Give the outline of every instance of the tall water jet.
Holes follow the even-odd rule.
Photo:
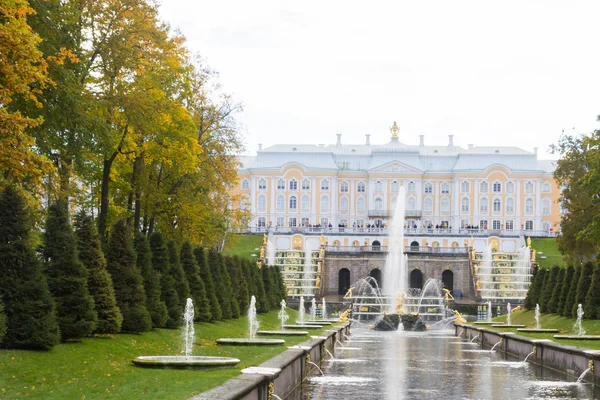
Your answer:
[[[315,321],[316,319],[316,301],[314,297],[311,301],[311,307],[310,311],[311,317],[311,321]]]
[[[251,300],[248,312],[249,330],[249,338],[252,340],[256,338],[256,331],[257,333],[259,327],[259,323],[256,316],[256,299],[254,295],[251,298]]]
[[[573,328],[574,332],[577,336],[583,336],[586,334],[586,330],[584,328],[582,324],[582,320],[584,313],[582,306],[582,304],[578,304],[577,313],[577,319],[575,324]]]
[[[299,320],[296,322],[302,324],[304,323],[305,310],[304,297],[302,297],[300,298],[299,309]]]
[[[305,246],[304,259],[304,263],[302,277],[302,286],[313,286],[313,282],[312,279],[313,275],[312,266],[312,250],[310,242],[306,240]],[[302,294],[310,294],[305,290],[309,289],[304,289]]]
[[[482,256],[482,260],[479,267],[482,286],[481,287],[481,296],[484,298],[490,297],[490,289],[493,289],[492,264],[493,264],[492,245],[488,244],[484,249]]]
[[[487,304],[487,321],[490,322],[492,321],[492,305],[491,301],[488,301]]]
[[[539,304],[536,303],[535,311],[535,315],[536,329],[541,329],[540,316],[540,309]]]
[[[185,354],[185,357],[191,357],[193,347],[195,334],[194,325],[194,308],[192,298],[187,298],[185,310],[183,315],[184,323],[184,328],[182,332],[183,351],[181,352]]]
[[[275,248],[274,244],[270,238],[269,238],[267,242],[267,247],[266,251],[267,259],[267,265],[275,265]]]
[[[397,199],[395,212],[390,226],[389,235],[389,247],[383,274],[383,283],[384,295],[392,299],[389,303],[388,308],[390,312],[395,312],[396,305],[395,300],[398,296],[405,292],[407,288],[407,264],[404,255],[404,234],[405,212],[406,192],[404,187],[400,187]]]
[[[510,302],[509,304],[508,302],[506,307],[507,309],[507,325],[511,326],[511,313],[512,311]]]
[[[327,319],[326,308],[326,302],[324,297],[322,300],[322,316],[323,320],[325,320]]]
[[[289,317],[286,311],[286,303],[284,299],[282,299],[280,305],[281,303],[281,308],[279,313],[278,316],[281,322],[281,328],[283,331],[286,322],[289,318]]]

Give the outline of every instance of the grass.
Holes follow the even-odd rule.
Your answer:
[[[600,341],[572,340],[553,339],[553,335],[557,333],[542,333],[520,332],[515,328],[506,328],[488,327],[491,329],[506,332],[513,332],[521,336],[539,339],[548,339],[561,344],[589,349],[600,350]],[[568,318],[560,316],[556,314],[543,314],[539,317],[542,328],[550,328],[559,329],[559,334],[572,334],[575,321],[573,318]],[[535,328],[535,314],[534,310],[521,310],[511,313],[511,323],[524,325],[528,328]],[[588,335],[600,335],[600,320],[583,320],[583,325]],[[505,315],[492,319],[496,322],[506,322],[507,317]]]
[[[555,238],[540,238],[536,239],[532,239],[532,248],[537,251],[537,256],[536,258],[540,267],[543,268],[550,268],[555,265],[562,267],[566,267],[567,266],[563,259],[562,255],[558,249],[558,246]],[[546,257],[546,259],[542,259],[542,257]]]
[[[260,254],[260,248],[263,242],[263,235],[228,234],[222,254],[229,256],[238,256],[248,258],[257,259]],[[252,254],[256,254],[253,258]]]
[[[193,355],[230,356],[241,360],[237,368],[204,371],[138,368],[130,360],[141,355],[178,355],[181,349],[180,330],[159,329],[143,334],[122,334],[84,339],[79,343],[60,344],[48,352],[13,350],[0,350],[0,398],[11,399],[25,397],[44,399],[131,399],[140,398],[163,399],[178,399],[187,398],[212,388],[239,374],[240,369],[260,364],[285,350],[290,346],[308,340],[310,336],[298,337],[272,337],[286,339],[285,345],[269,347],[233,346],[216,346],[215,340],[222,337],[247,337],[247,317],[215,323],[196,323],[196,343]],[[272,311],[259,317],[261,329],[272,330],[279,328],[278,311]],[[290,321],[294,321],[297,316],[297,311],[289,310]],[[321,335],[327,329],[311,331],[311,335]]]

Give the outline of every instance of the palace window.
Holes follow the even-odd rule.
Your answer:
[[[295,217],[290,217],[289,220],[289,226],[292,227],[296,227],[297,225],[297,218]]]
[[[291,179],[289,183],[289,190],[292,191],[296,191],[298,188],[298,183],[296,179]]]
[[[534,211],[534,204],[533,199],[529,198],[525,200],[525,212],[528,213],[533,213]]]
[[[285,199],[283,195],[279,195],[278,197],[277,195],[276,206],[277,211],[284,211],[285,209]]]
[[[470,183],[466,181],[463,181],[461,184],[461,192],[466,193],[470,192]]]
[[[261,177],[258,181],[258,189],[261,190],[266,190],[267,186],[267,184],[266,179],[262,178]]]
[[[359,197],[357,201],[357,211],[360,212],[364,212],[365,210],[365,200],[363,197]]]
[[[479,229],[483,230],[487,230],[488,228],[488,220],[480,220],[479,223]]]
[[[260,195],[258,198],[258,210],[261,211],[266,211],[266,196],[264,195]]]
[[[550,199],[546,198],[545,198],[542,203],[542,214],[545,215],[550,215],[551,207],[551,203]]]
[[[484,197],[480,199],[480,212],[483,213],[487,213],[488,211],[488,199]]]
[[[297,200],[296,196],[291,196],[289,202],[289,209],[292,210],[296,210],[297,208]]]
[[[480,185],[480,192],[483,193],[487,193],[489,189],[489,187],[488,182],[481,182]]]
[[[310,219],[308,217],[305,217],[301,218],[301,226],[302,226],[306,227],[310,225]]]
[[[512,198],[508,198],[506,201],[506,213],[513,213],[514,211],[514,199]]]
[[[359,182],[357,186],[357,192],[360,193],[365,193],[366,191],[366,184],[363,182]]]
[[[463,229],[468,228],[466,227],[470,225],[470,224],[468,219],[462,219],[461,222],[461,226],[459,226]]]
[[[443,198],[441,201],[441,212],[446,213],[450,212],[450,202],[448,198]]]
[[[277,182],[277,190],[285,190],[285,180],[283,179],[278,179]]]
[[[383,192],[383,186],[381,182],[382,181],[377,181],[375,184],[375,192],[379,193],[382,192]]]
[[[505,223],[505,229],[508,230],[513,230],[514,228],[514,221],[510,220],[506,220]]]
[[[501,200],[499,199],[494,199],[493,202],[493,211],[496,212],[500,212],[501,210]]]
[[[501,228],[501,221],[499,220],[493,220],[492,223],[492,229],[496,230],[500,230]]]
[[[329,210],[329,197],[325,195],[322,195],[320,201],[320,208],[321,212],[328,212]]]
[[[285,224],[285,217],[277,217],[276,222],[276,226],[281,227],[283,227]]]
[[[266,218],[264,217],[258,217],[258,227],[265,227],[266,225]]]
[[[310,190],[310,181],[308,179],[304,179],[302,182],[302,190],[305,191]]]
[[[343,197],[340,201],[340,211],[346,213],[348,212],[349,206],[349,202],[347,197]]]
[[[379,211],[383,210],[383,200],[380,198],[376,198],[374,203],[375,205],[375,210]]]
[[[407,191],[410,193],[414,193],[416,191],[415,188],[415,182],[411,181],[409,181],[407,187]]]
[[[534,222],[532,220],[528,220],[526,221],[525,222],[525,230],[533,230],[534,228]]]
[[[329,181],[325,179],[326,180],[321,180],[321,190],[324,191],[328,191],[329,189]]]
[[[340,192],[343,193],[348,193],[349,189],[349,187],[348,183],[344,181],[340,183]]]
[[[544,183],[542,187],[542,192],[545,193],[549,193],[551,191],[550,184],[548,183]]]
[[[242,182],[242,189],[250,189],[250,183],[248,179],[244,179]]]
[[[469,199],[467,198],[463,198],[461,201],[461,211],[464,212],[468,212],[469,210]]]
[[[416,208],[416,201],[414,197],[409,197],[407,201],[407,209],[410,210],[415,210]]]
[[[426,198],[424,202],[424,211],[428,213],[431,213],[433,208],[433,200],[430,198]]]
[[[393,193],[397,193],[399,190],[399,186],[398,182],[394,180],[391,185],[391,190]]]
[[[429,182],[426,182],[424,186],[424,193],[428,194],[432,194],[433,192],[433,184]]]
[[[507,182],[506,187],[506,192],[510,194],[514,193],[514,183],[512,182]]]
[[[532,182],[527,182],[525,185],[525,192],[526,194],[530,194],[534,193],[534,186]]]
[[[397,202],[397,197],[392,197],[391,200],[391,210],[395,210]]]
[[[499,182],[494,182],[493,185],[493,193],[501,193],[502,184]]]
[[[304,195],[301,199],[301,207],[302,211],[309,211],[310,207],[310,198],[308,195]]]
[[[450,192],[450,186],[447,182],[443,182],[441,186],[441,193],[444,194],[449,194]]]

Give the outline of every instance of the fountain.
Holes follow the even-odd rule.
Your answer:
[[[324,297],[322,300],[322,318],[323,320],[327,320],[326,306],[326,302]]]
[[[267,247],[266,251],[267,259],[267,265],[275,265],[275,247],[271,239],[269,238],[267,242]]]
[[[305,317],[305,304],[304,297],[301,297],[299,304],[299,317],[296,321],[296,325],[283,325],[281,329],[319,329],[323,327],[322,321],[304,321]],[[314,303],[314,298],[313,301]]]
[[[287,313],[286,308],[286,302],[282,299],[280,303],[281,304],[281,308],[278,314],[279,319],[281,323],[281,330],[267,331],[263,330],[261,331],[257,331],[257,334],[266,336],[266,335],[289,336],[301,336],[308,335],[308,331],[302,331],[292,330],[294,331],[285,330],[285,322],[289,319],[289,315]]]
[[[518,310],[516,309],[520,309],[520,306],[513,310],[510,303],[507,303],[507,320],[506,324],[499,324],[501,323],[491,325],[492,327],[507,328],[524,328],[525,326],[526,325],[518,324],[512,324],[511,320],[511,316],[512,312]]]
[[[406,259],[404,256],[404,230],[405,210],[406,192],[404,186],[399,188],[395,212],[390,225],[389,246],[388,252],[383,273],[383,293],[389,298],[394,299],[406,291],[407,287],[407,268]],[[395,305],[393,301],[389,301],[388,312],[395,312]]]
[[[589,360],[588,364],[589,366],[587,369],[582,372],[577,381],[577,383],[581,383],[586,375],[587,375],[587,373],[591,371],[594,372],[594,362],[593,360]]]
[[[541,327],[540,318],[540,309],[539,304],[536,304],[535,313],[536,328],[518,328],[517,331],[526,332],[550,333],[556,333],[560,331],[557,329],[549,329],[551,328],[544,329]]]
[[[296,322],[300,324],[304,324],[305,310],[305,306],[304,297],[302,297],[300,298],[299,309],[299,321],[297,320]]]
[[[311,307],[310,311],[311,315],[311,321],[314,322],[316,321],[316,301],[314,297],[311,301]]]
[[[496,344],[494,344],[490,350],[490,351],[494,351],[496,347],[502,343],[503,341],[502,337]]]
[[[554,335],[553,337],[557,339],[574,340],[600,340],[600,335],[586,335],[586,331],[583,326],[582,320],[584,313],[583,309],[582,304],[578,304],[577,313],[577,318],[576,322],[573,327],[574,334],[570,335]]]
[[[475,324],[478,325],[484,325],[503,324],[499,322],[493,322],[492,319],[492,305],[491,301],[489,301],[485,303],[487,309],[486,312],[486,320],[484,321],[476,321]]]
[[[281,345],[285,343],[285,340],[279,339],[260,339],[256,338],[259,326],[259,322],[256,315],[256,300],[255,296],[251,296],[251,300],[248,312],[249,333],[247,338],[221,338],[216,341],[218,345],[239,345],[264,346]]]
[[[184,326],[182,332],[182,352],[185,356],[140,356],[131,361],[137,366],[143,367],[170,368],[198,369],[203,368],[214,368],[235,367],[240,361],[239,359],[227,357],[203,356],[192,356],[193,347],[195,335],[194,322],[194,308],[192,299],[188,298],[186,302],[185,312],[183,316],[184,322]]]

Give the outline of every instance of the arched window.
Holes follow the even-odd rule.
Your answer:
[[[292,210],[296,210],[297,208],[297,200],[296,196],[291,196],[289,202],[289,209]]]
[[[264,178],[260,178],[258,181],[258,189],[261,190],[266,190],[267,186],[267,182]]]
[[[340,211],[345,213],[348,212],[349,206],[349,202],[347,197],[343,197],[340,201]]]
[[[382,181],[377,181],[375,184],[375,192],[379,193],[382,192],[383,192],[383,186],[381,182]]]
[[[339,271],[338,276],[338,294],[341,295],[345,295],[348,291],[350,287],[350,272],[347,268],[343,268]]]
[[[450,192],[450,186],[447,182],[443,182],[441,186],[441,193],[444,194],[449,194]]]
[[[391,189],[394,193],[399,191],[399,185],[397,181],[395,180],[394,180],[391,185]]]
[[[466,193],[470,192],[470,183],[467,181],[463,181],[461,184],[461,192]]]
[[[285,209],[285,198],[283,195],[279,195],[278,197],[277,195],[276,206],[277,211],[284,211]]]
[[[496,199],[493,200],[493,211],[496,212],[500,212],[501,210],[501,200],[496,198]]]
[[[533,213],[534,211],[534,204],[533,199],[529,198],[525,200],[525,212],[528,213]]]
[[[366,186],[365,182],[359,182],[357,186],[357,192],[360,193],[365,193],[366,191]]]
[[[410,245],[411,249],[411,251],[418,251],[419,249],[419,243],[416,241],[412,241]]]
[[[454,275],[452,271],[450,270],[445,270],[442,274],[442,283],[444,288],[450,291],[451,295],[453,291],[453,283]]]
[[[329,181],[325,179],[323,180],[321,180],[321,190],[324,191],[328,191],[329,189]]]
[[[424,186],[424,193],[428,194],[432,194],[433,192],[433,184],[430,182],[426,182]]]
[[[365,200],[363,197],[359,197],[357,201],[357,211],[360,212],[364,212],[365,210]]]
[[[328,212],[330,208],[329,205],[329,197],[326,195],[322,195],[320,201],[320,208],[321,212]]]
[[[258,210],[261,211],[266,211],[266,196],[264,195],[259,195],[258,200]]]
[[[249,204],[249,199],[247,195],[243,195],[241,198],[240,203],[240,210],[246,210]]]
[[[296,191],[298,188],[298,183],[296,179],[291,179],[289,183],[289,190],[292,191]]]
[[[410,274],[410,288],[421,289],[422,289],[423,281],[423,276],[422,271],[418,269],[414,269]]]
[[[372,270],[371,270],[369,274],[369,275],[372,279],[370,283],[372,287],[377,288],[382,288],[382,273],[380,269],[376,268]]]
[[[285,180],[283,179],[278,179],[277,182],[277,190],[285,190]]]
[[[433,200],[430,198],[426,198],[424,201],[424,211],[428,213],[431,213],[433,208]]]
[[[551,211],[551,203],[550,199],[546,198],[544,198],[542,204],[542,214],[545,215],[550,215]]]
[[[344,182],[346,181],[340,183],[340,192],[343,193],[348,193],[349,189],[349,187],[348,182]]]
[[[310,181],[308,179],[304,179],[302,182],[302,190],[305,191],[310,190]]]
[[[463,198],[461,201],[461,211],[464,212],[468,212],[469,210],[469,199],[467,198]]]
[[[514,183],[512,182],[507,182],[506,185],[506,192],[510,194],[514,193]]]
[[[250,189],[250,183],[248,179],[243,179],[242,182],[242,189]]]
[[[493,193],[501,193],[502,189],[502,184],[499,182],[497,181],[493,183]]]
[[[416,201],[414,197],[409,197],[407,201],[407,210],[415,210],[416,208]]]
[[[307,195],[303,195],[301,199],[301,207],[302,211],[309,211],[310,207],[310,197]]]
[[[506,213],[513,213],[514,211],[514,199],[512,198],[508,198],[506,201]]]
[[[479,203],[481,213],[487,213],[488,211],[488,199],[485,197],[484,197],[480,199],[480,205]]]
[[[414,193],[415,191],[415,182],[411,181],[409,181],[407,187],[407,191],[410,193]]]
[[[542,187],[542,192],[547,193],[549,193],[551,190],[550,184],[548,183],[544,183]]]
[[[532,182],[527,182],[525,185],[525,192],[526,194],[530,194],[534,193],[534,186]]]
[[[383,200],[380,198],[376,198],[374,203],[375,205],[375,210],[379,211],[383,210]]]
[[[450,202],[448,198],[443,198],[441,201],[441,212],[448,213],[446,212],[450,212]]]
[[[391,198],[391,210],[395,210],[396,208],[397,200],[397,196],[396,198],[395,196]]]
[[[487,193],[489,189],[488,184],[488,182],[487,182],[483,181],[485,182],[480,182],[480,186],[479,191],[482,193]]]

